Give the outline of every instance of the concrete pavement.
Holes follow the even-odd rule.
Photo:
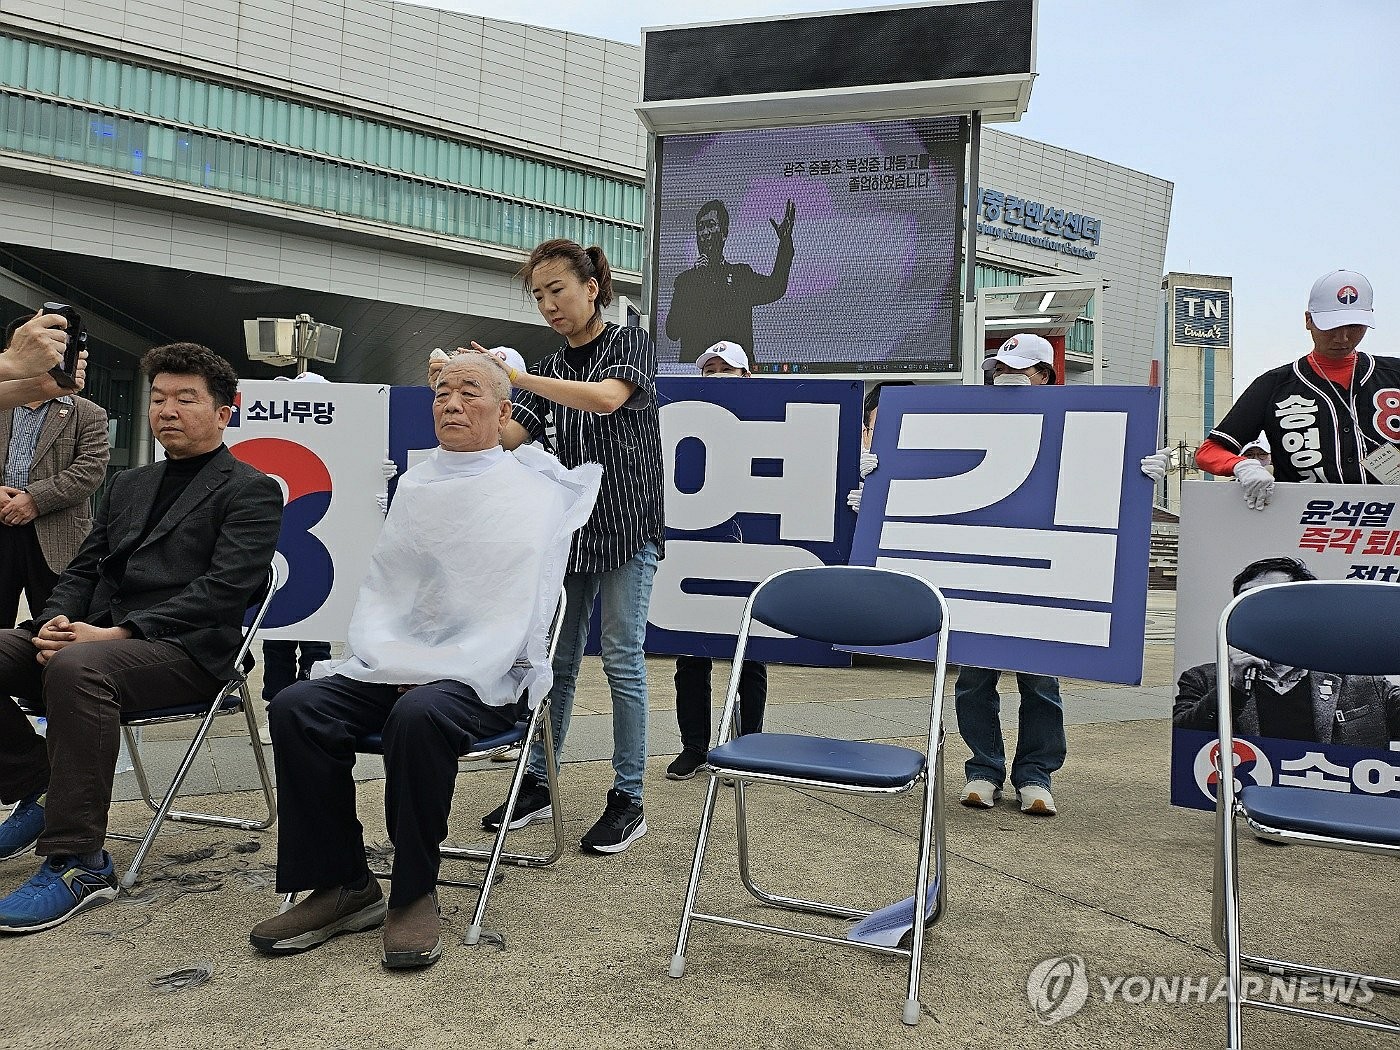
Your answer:
[[[1194,1048],[1223,1045],[1223,1008],[1219,1004],[1106,1001],[1101,981],[1145,975],[1218,980],[1222,965],[1209,933],[1212,815],[1167,805],[1171,661],[1169,600],[1154,594],[1144,685],[1131,688],[1065,680],[1071,758],[1054,783],[1060,816],[1032,820],[1008,803],[988,812],[948,804],[948,910],[929,935],[923,986],[924,1021],[915,1029],[901,1025],[902,960],[707,926],[695,928],[684,979],[667,977],[704,784],[666,782],[663,769],[677,748],[667,659],[649,662],[654,700],[646,804],[650,833],[623,855],[604,859],[570,851],[550,870],[506,870],[485,924],[503,936],[503,946],[460,943],[476,895],[453,887],[442,891],[447,950],[438,966],[419,974],[387,974],[379,967],[377,934],[345,936],[302,956],[268,961],[248,948],[247,928],[277,907],[270,879],[277,835],[170,828],[133,894],[44,935],[0,940],[0,970],[10,977],[0,1007],[0,1047],[402,1047],[493,1046],[729,1047]],[[770,883],[873,907],[911,894],[917,801],[859,801],[756,788],[750,792],[760,868]],[[1246,930],[1261,947],[1313,943],[1325,957],[1393,973],[1400,969],[1393,872],[1380,858],[1268,847],[1242,840],[1244,892],[1278,900],[1274,910]],[[867,739],[910,739],[919,729],[918,702],[930,676],[918,665],[878,663],[843,671],[773,668],[768,728],[841,732]],[[611,779],[606,687],[595,659],[585,666],[563,774],[562,800],[571,844],[596,819]],[[1083,1010],[1051,1027],[1040,1025],[1026,1000],[1027,975],[1042,959],[1082,956],[1091,988]],[[1395,1047],[1385,1037],[1256,1013],[1247,1015],[1250,1048]],[[701,896],[707,906],[762,913],[733,882],[733,810],[723,794]],[[242,722],[225,718],[199,774],[203,790],[250,787],[251,747],[231,734]],[[499,801],[507,766],[461,775],[452,820],[464,840],[480,839],[477,817]],[[358,806],[370,840],[383,838],[382,780],[365,764]],[[149,983],[162,972],[199,963],[212,964],[213,977],[203,986],[160,994]],[[173,761],[176,727],[162,727],[145,741],[153,766]],[[955,800],[966,750],[950,727],[946,781]],[[0,862],[0,887],[7,889],[33,873],[31,858]],[[145,806],[128,802],[113,806],[113,829],[139,828]],[[252,810],[256,798],[245,793],[200,800]],[[1397,1017],[1400,1001],[1380,998],[1370,1008]],[[534,828],[516,833],[523,845],[545,834]],[[112,844],[120,867],[133,847]],[[839,925],[811,919],[812,928],[839,932]]]

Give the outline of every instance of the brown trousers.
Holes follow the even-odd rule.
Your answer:
[[[220,685],[178,646],[170,642],[135,639],[71,644],[40,668],[29,630],[0,630],[0,801],[11,803],[47,787],[46,826],[36,851],[43,856],[92,852],[103,846],[119,744],[121,713],[209,702]],[[21,697],[42,707],[48,719],[47,740],[37,734],[11,696]]]

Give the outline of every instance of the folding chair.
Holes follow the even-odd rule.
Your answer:
[[[209,702],[122,713],[122,731],[142,796],[154,814],[143,837],[108,831],[109,838],[140,842],[135,855],[120,883],[123,889],[131,889],[137,882],[141,868],[165,820],[251,831],[267,830],[274,823],[276,815],[275,791],[259,739],[258,727],[242,666],[272,598],[281,582],[274,567],[269,569],[267,588],[244,628],[243,639],[235,657],[233,673]],[[268,816],[258,820],[215,814],[172,810],[174,801],[216,717],[242,712],[245,716]],[[153,797],[138,741],[132,730],[142,726],[201,719],[171,782],[159,802]],[[20,707],[28,714],[41,715],[43,710],[21,700]]]
[[[479,741],[459,758],[470,761],[488,760],[518,745],[520,753],[516,761],[501,822],[489,849],[443,843],[439,850],[443,859],[486,862],[474,915],[465,937],[466,944],[478,944],[490,893],[499,865],[504,863],[522,867],[547,867],[557,861],[564,852],[563,824],[558,785],[558,769],[549,710],[550,700],[546,694],[530,712],[508,731]],[[505,841],[514,813],[532,747],[536,741],[541,741],[545,753],[546,775],[552,801],[553,850],[546,854],[504,852]],[[564,620],[565,596],[562,588],[551,629],[548,657],[552,661]],[[384,755],[382,733],[362,736],[356,742],[357,753]],[[476,883],[439,878],[438,884],[474,888]],[[390,873],[378,870],[375,877],[388,878]]]
[[[1228,650],[1232,647],[1267,660],[1312,671],[1353,675],[1400,675],[1400,646],[1396,646],[1396,624],[1400,622],[1400,585],[1359,581],[1301,581],[1259,587],[1237,596],[1220,616],[1217,637],[1218,756],[1217,761],[1217,855],[1214,875],[1213,924],[1215,939],[1225,954],[1227,985],[1227,1048],[1237,1050],[1242,1046],[1242,1007],[1248,1006],[1399,1034],[1400,1025],[1250,997],[1241,986],[1244,967],[1274,975],[1367,981],[1371,990],[1400,993],[1400,980],[1243,954],[1241,944],[1236,817],[1242,815],[1255,835],[1276,842],[1400,856],[1400,799],[1285,786],[1236,785],[1233,769],[1223,768],[1234,751]]]
[[[687,944],[693,921],[760,931],[907,957],[910,966],[902,1021],[913,1026],[920,1019],[919,986],[925,929],[942,914],[945,902],[942,754],[942,701],[947,659],[947,611],[940,591],[920,577],[884,569],[840,566],[790,569],[769,577],[750,595],[741,620],[717,746],[707,753],[708,786],[670,976],[684,976]],[[745,788],[750,783],[878,797],[901,795],[922,784],[923,796],[911,919],[913,930],[909,947],[879,945],[695,910],[699,883],[721,779],[734,780],[739,876],[746,889],[766,906],[856,921],[873,912],[773,893],[758,886],[751,874]],[[753,621],[789,634],[826,643],[866,646],[892,645],[938,635],[928,735],[923,750],[868,742],[765,732],[736,737],[736,707],[743,659]],[[934,881],[930,887],[930,854]]]
[[[172,821],[258,832],[270,828],[276,820],[275,790],[259,737],[259,729],[243,665],[269,606],[280,584],[276,566],[269,567],[267,588],[260,601],[252,608],[234,664],[232,675],[208,704],[149,710],[122,715],[122,730],[142,795],[155,814],[121,882],[124,890],[135,886],[142,865],[165,821]],[[172,810],[172,805],[216,717],[240,712],[244,715],[262,791],[267,816],[257,820],[218,814]],[[132,731],[137,727],[197,719],[202,719],[170,784],[159,803],[154,800],[137,740]],[[115,834],[111,836],[135,841],[133,836]]]

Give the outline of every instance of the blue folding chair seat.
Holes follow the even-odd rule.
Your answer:
[[[942,703],[947,661],[947,614],[942,594],[926,581],[913,575],[876,568],[841,566],[790,569],[761,582],[749,598],[741,620],[717,745],[707,755],[708,786],[670,974],[677,979],[685,974],[687,945],[693,921],[729,926],[902,956],[909,960],[907,991],[902,1017],[907,1024],[917,1024],[921,1013],[918,996],[926,928],[942,916],[946,900],[942,768]],[[755,883],[750,864],[746,785],[753,783],[881,797],[900,795],[922,785],[921,824],[912,877],[909,946],[859,941],[696,910],[699,884],[721,778],[734,780],[740,882],[765,906],[850,920],[874,916],[873,911],[772,893]],[[735,736],[739,683],[751,626],[756,621],[787,634],[826,643],[868,646],[891,645],[937,636],[938,647],[930,696],[929,728],[923,749],[805,735],[766,733]]]
[[[758,733],[739,737],[710,750],[707,762],[727,776],[744,775],[755,780],[770,778],[807,781],[815,786],[829,783],[877,788],[893,788],[914,783],[926,767],[925,754],[911,749],[892,745],[785,734]]]
[[[1349,1014],[1250,997],[1243,988],[1243,969],[1248,968],[1278,977],[1335,977],[1349,982],[1364,981],[1369,991],[1400,994],[1400,979],[1245,954],[1242,949],[1238,868],[1237,817],[1244,817],[1252,830],[1263,839],[1293,844],[1400,856],[1400,798],[1298,787],[1254,785],[1238,788],[1233,771],[1217,759],[1217,811],[1212,932],[1225,955],[1227,986],[1227,1050],[1243,1047],[1242,1008],[1247,1006],[1385,1032],[1400,1033],[1400,1024]],[[1400,646],[1396,646],[1396,625],[1400,623],[1400,586],[1387,582],[1309,580],[1258,587],[1238,595],[1221,614],[1217,631],[1217,687],[1218,755],[1234,755],[1233,702],[1229,661],[1231,648],[1286,666],[1339,675],[1400,675]]]
[[[1248,785],[1239,793],[1238,802],[1240,810],[1249,821],[1269,829],[1390,845],[1400,848],[1400,807],[1395,799],[1297,787]]]

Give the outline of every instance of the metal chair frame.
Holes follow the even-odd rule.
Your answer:
[[[501,822],[488,850],[475,846],[457,846],[445,843],[438,848],[443,859],[485,863],[476,907],[464,939],[467,944],[478,944],[491,889],[501,863],[533,869],[547,867],[559,860],[564,851],[563,819],[559,799],[558,763],[555,752],[549,696],[545,694],[535,706],[527,720],[507,732],[481,742],[458,759],[470,761],[487,760],[518,746],[521,753],[516,760]],[[545,753],[546,779],[551,795],[553,846],[549,853],[506,852],[505,844],[533,746],[537,740],[541,742]],[[552,662],[562,629],[566,604],[565,593],[562,588],[550,633],[548,659]],[[438,884],[466,888],[476,888],[475,882],[439,878]],[[391,872],[375,870],[374,875],[381,879],[391,878]]]
[[[234,677],[226,681],[207,706],[191,706],[190,710],[153,716],[142,712],[122,713],[121,728],[142,796],[154,815],[142,836],[108,831],[107,838],[140,843],[132,861],[121,880],[122,890],[130,890],[138,880],[141,868],[164,823],[170,821],[231,828],[244,831],[262,831],[272,827],[276,817],[275,790],[259,738],[259,730],[247,686],[247,675],[242,666],[280,581],[275,566],[269,569],[267,591],[255,607],[254,617],[244,630],[242,641],[234,659]],[[219,814],[175,810],[171,808],[217,716],[238,713],[244,714],[260,780],[267,816],[256,820]],[[158,802],[154,796],[141,755],[140,743],[131,730],[146,726],[193,720],[201,720],[170,784]],[[21,709],[30,715],[42,715],[42,709],[19,700]]]
[[[919,987],[927,928],[942,917],[946,904],[942,702],[947,666],[948,619],[946,602],[938,589],[920,577],[892,570],[861,568],[862,572],[877,572],[913,579],[930,591],[939,608],[940,624],[924,769],[907,782],[891,787],[875,787],[778,774],[740,770],[709,762],[703,767],[709,778],[676,945],[669,972],[674,979],[684,976],[692,921],[781,935],[907,958],[909,962],[907,992],[902,1017],[905,1024],[916,1025],[920,1018]],[[739,879],[746,890],[765,906],[855,921],[870,915],[871,911],[774,893],[762,888],[754,879],[750,859],[745,786],[752,783],[879,797],[903,795],[922,783],[923,792],[914,905],[914,925],[909,947],[872,945],[823,934],[696,910],[700,879],[720,784],[725,779],[734,781]],[[786,569],[767,578],[750,595],[742,615],[718,740],[719,745],[734,739],[739,683],[753,617],[753,607],[763,589],[782,577],[797,573],[829,571],[848,567]],[[935,878],[934,913],[925,922],[930,868]]]
[[[1225,953],[1227,988],[1227,1050],[1238,1050],[1243,1046],[1242,1013],[1245,1006],[1380,1031],[1400,1034],[1400,1025],[1249,997],[1243,987],[1243,969],[1279,976],[1334,977],[1349,981],[1367,981],[1372,989],[1400,995],[1400,980],[1243,953],[1241,941],[1238,869],[1237,817],[1243,817],[1255,835],[1278,842],[1400,857],[1399,846],[1275,827],[1251,816],[1238,795],[1233,770],[1223,768],[1233,755],[1234,738],[1229,673],[1230,630],[1232,617],[1243,602],[1265,600],[1265,592],[1298,588],[1339,587],[1392,588],[1396,585],[1363,581],[1312,581],[1274,584],[1253,589],[1236,596],[1220,615],[1217,631],[1217,714],[1218,720],[1216,860],[1213,885],[1213,932],[1217,945]],[[1394,632],[1394,621],[1383,624],[1348,625],[1352,627]],[[1400,651],[1390,672],[1400,674]],[[1395,651],[1393,636],[1385,641],[1386,651]],[[1233,646],[1251,653],[1246,645]]]
[[[135,854],[121,881],[122,888],[129,891],[137,882],[141,868],[165,821],[172,821],[248,831],[268,830],[276,820],[276,798],[274,786],[259,737],[259,730],[243,664],[280,583],[276,567],[269,567],[267,589],[243,635],[242,641],[234,660],[234,677],[227,681],[207,706],[186,713],[147,717],[138,711],[122,717],[122,731],[142,795],[154,814],[143,838],[109,832],[110,837],[140,842]],[[258,819],[239,818],[221,814],[174,810],[172,806],[217,716],[240,712],[244,715],[259,777],[266,813],[265,817]],[[158,802],[153,795],[137,739],[132,732],[134,728],[196,719],[200,722],[169,786]]]

